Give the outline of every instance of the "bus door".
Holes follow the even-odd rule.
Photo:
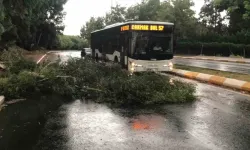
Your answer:
[[[120,62],[123,67],[125,67],[127,64],[127,53],[129,46],[128,39],[128,35],[124,32],[123,31],[120,35]]]

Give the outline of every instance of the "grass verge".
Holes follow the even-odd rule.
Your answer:
[[[1,57],[6,63],[6,73],[0,77],[0,95],[5,95],[7,100],[12,99],[26,98],[31,96],[57,94],[61,96],[66,96],[72,99],[80,99],[89,98],[96,102],[107,103],[120,107],[146,106],[155,105],[160,105],[170,103],[180,103],[194,101],[196,98],[194,94],[196,89],[192,84],[176,81],[170,82],[169,77],[147,72],[136,75],[130,76],[128,72],[122,69],[118,64],[98,63],[89,58],[84,59],[78,58],[72,58],[65,62],[60,62],[60,59],[56,62],[44,62],[40,64],[36,64],[36,63],[26,59],[22,55],[16,54],[19,52],[12,51],[10,52],[5,52]]]
[[[246,81],[250,82],[250,75],[237,73],[222,71],[215,70],[203,68],[196,67],[190,66],[181,65],[175,64],[174,67],[176,69],[180,69],[190,71],[197,72],[201,73],[214,75],[221,76],[225,77],[230,78]]]

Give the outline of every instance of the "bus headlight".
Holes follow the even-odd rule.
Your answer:
[[[137,64],[133,62],[131,65],[133,66],[131,67],[142,67],[142,65],[138,64]]]
[[[172,67],[173,69],[173,63],[171,62],[169,62],[169,67]]]
[[[133,61],[131,65],[132,65],[133,68],[135,65],[135,63]]]
[[[169,62],[169,68],[171,72],[173,69],[173,63],[171,62]]]
[[[163,65],[163,67],[169,67],[170,70],[173,70],[173,64],[174,63],[170,62],[167,64]]]
[[[135,67],[142,67],[142,65],[136,64],[135,63]]]

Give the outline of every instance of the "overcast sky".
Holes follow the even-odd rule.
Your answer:
[[[111,6],[112,1],[114,6],[116,3],[127,7],[135,4],[141,1],[141,0],[68,0],[67,4],[64,7],[65,10],[67,14],[64,23],[66,27],[65,26],[64,34],[69,35],[78,35],[80,34],[80,30],[83,24],[90,19],[90,17],[94,16],[95,17],[102,16],[106,15],[104,14],[109,11]],[[203,0],[194,0],[195,4],[195,7],[193,8],[196,12],[198,14],[202,5],[203,5]]]

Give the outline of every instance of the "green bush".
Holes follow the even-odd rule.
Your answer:
[[[53,62],[55,63],[49,62],[37,65],[35,69],[27,69],[27,67],[19,67],[22,69],[16,69],[20,72],[11,72],[7,78],[0,78],[0,94],[5,95],[7,99],[18,98],[25,98],[33,95],[52,94],[57,94],[57,95],[70,97],[74,99],[91,98],[93,101],[112,104],[116,106],[138,106],[157,105],[169,103],[173,103],[186,102],[195,100],[195,89],[193,85],[176,81],[170,83],[169,77],[164,76],[154,73],[143,73],[130,76],[128,72],[122,69],[119,64],[107,63],[97,63],[90,59],[81,59],[75,58],[69,60],[65,63]],[[20,59],[20,66],[26,66],[27,61]]]
[[[36,67],[36,63],[32,61],[27,60],[24,58],[23,51],[20,49],[12,49],[8,51],[4,51],[1,55],[0,60],[5,63],[5,65],[10,74],[17,74],[22,71],[25,70],[30,71],[34,71],[34,70]]]
[[[1,78],[0,81],[0,86],[1,92],[0,90],[0,95],[4,95],[8,98],[21,98],[34,94],[35,91],[36,93],[36,85],[37,77],[32,74],[31,73],[26,71],[23,71],[18,74],[14,74],[12,75],[8,78]]]
[[[87,40],[80,38],[82,37],[76,36],[60,35],[57,36],[58,41],[58,45],[57,49],[64,50],[69,50],[73,49],[76,50],[80,50],[85,47],[89,47],[88,46]]]
[[[22,71],[25,70],[30,71],[34,71],[36,67],[36,63],[31,61],[27,61],[27,60],[22,59],[20,60],[14,61],[14,62],[8,65],[8,69],[10,73],[17,74]]]
[[[219,55],[228,57],[231,55],[237,55],[241,56],[250,57],[250,45],[237,44],[229,43],[215,43],[217,42],[210,43],[192,42],[178,42],[175,53],[178,54],[200,55],[201,54],[210,56],[214,56]]]
[[[111,103],[118,106],[146,105],[161,104],[181,102],[193,101],[195,98],[194,94],[195,90],[194,86],[186,83],[175,81],[173,85],[168,82],[170,81],[169,77],[164,76],[153,73],[144,73],[137,75],[129,76],[127,72],[121,69],[120,65],[114,64],[104,64],[96,63],[90,60],[77,59],[73,59],[66,63],[70,66],[65,67],[65,71],[71,76],[76,77],[76,86],[81,88],[80,95],[86,95],[91,93],[93,96],[97,96],[95,100],[98,102],[104,102]]]
[[[106,84],[103,85],[107,92],[101,94],[101,101],[106,101],[110,102],[119,106],[124,106],[153,105],[157,105],[169,103],[178,103],[192,101],[195,99],[194,93],[195,89],[193,85],[184,83],[178,81],[174,81],[171,85],[169,77],[160,75],[153,73],[144,73],[140,75],[129,76],[125,78],[121,78],[117,77],[116,79],[112,79],[108,80]]]

